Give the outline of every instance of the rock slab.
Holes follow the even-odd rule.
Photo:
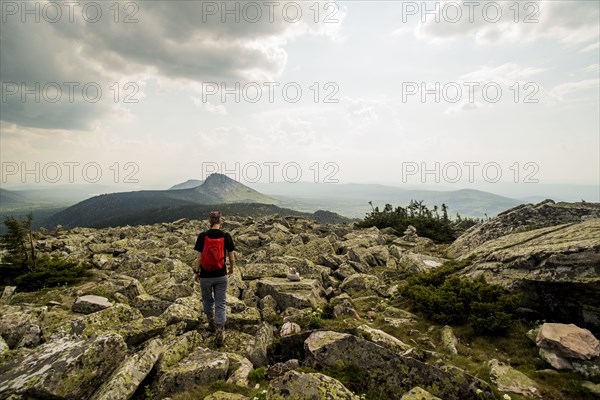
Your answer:
[[[5,398],[11,395],[20,395],[26,398],[73,399],[88,399],[99,386],[106,380],[125,357],[127,348],[125,342],[121,336],[116,334],[106,334],[93,339],[72,340],[65,338],[42,345],[25,357],[3,365],[0,369],[0,398]]]
[[[565,358],[585,360],[589,360],[600,355],[600,343],[589,330],[580,328],[573,324],[545,323],[540,329],[536,338],[536,344],[541,348],[552,351],[560,357]]]

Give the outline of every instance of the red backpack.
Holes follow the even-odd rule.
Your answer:
[[[225,264],[225,248],[224,244],[225,240],[224,238],[212,239],[205,235],[204,241],[204,245],[202,254],[201,258],[201,262],[202,268],[208,271],[217,271],[223,268]]]

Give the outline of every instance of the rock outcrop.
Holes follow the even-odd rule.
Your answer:
[[[588,203],[571,205],[546,201],[535,206],[529,205],[516,208],[471,229],[449,247],[450,255],[458,255],[460,260],[472,260],[471,265],[460,272],[460,276],[471,277],[483,275],[488,282],[497,284],[523,295],[528,307],[538,312],[541,317],[559,322],[574,323],[600,333],[600,245],[600,206]]]
[[[417,385],[445,399],[459,399],[463,400],[484,398],[493,399],[493,393],[486,383],[472,376],[458,371],[446,370],[421,362],[413,358],[402,356],[386,348],[364,339],[353,335],[329,331],[320,331],[312,334],[305,342],[305,350],[308,364],[316,368],[352,368],[359,371],[360,378],[371,382],[379,388],[383,397],[391,399],[400,399],[404,393]],[[476,393],[477,388],[481,391]]]

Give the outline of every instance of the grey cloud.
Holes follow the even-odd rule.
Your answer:
[[[97,82],[105,92],[116,81],[129,78],[152,77],[180,80],[183,84],[196,82],[219,81],[272,80],[281,74],[287,61],[287,54],[283,47],[291,24],[283,19],[281,11],[274,14],[275,18],[272,23],[266,13],[258,22],[222,23],[218,16],[208,16],[203,20],[203,8],[208,2],[220,5],[226,2],[173,1],[120,2],[119,22],[114,22],[114,2],[95,2],[102,5],[102,18],[96,23],[86,22],[82,17],[82,9],[89,2],[81,2],[75,9],[74,20],[70,22],[66,12],[58,22],[50,23],[46,21],[21,23],[18,17],[8,16],[0,34],[0,82],[46,83],[51,82]],[[23,102],[14,96],[2,104],[2,120],[28,126],[54,128],[85,129],[96,120],[110,115],[114,107],[107,96],[94,105],[86,104],[79,99],[73,104],[64,100],[53,104]],[[132,9],[123,9],[128,2],[140,7],[134,17],[138,23],[123,23],[123,19]]]

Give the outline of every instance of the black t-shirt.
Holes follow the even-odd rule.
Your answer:
[[[230,234],[219,229],[208,229],[210,230],[200,233],[195,244],[194,249],[199,252],[202,252],[204,247],[204,238],[207,236],[212,239],[224,238],[225,256],[225,262],[224,266],[221,270],[215,271],[206,271],[204,268],[200,267],[200,277],[204,278],[225,276],[227,272],[227,265],[226,261],[227,253],[235,251],[235,246],[232,238]]]

